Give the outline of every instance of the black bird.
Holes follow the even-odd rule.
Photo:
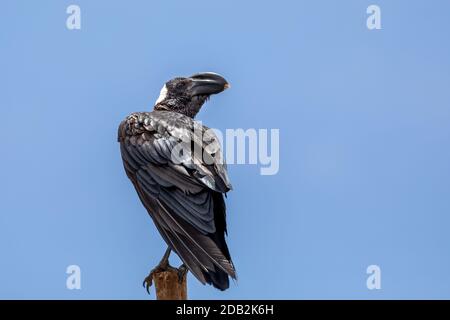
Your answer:
[[[201,73],[188,77],[178,77],[166,82],[152,112],[138,112],[130,115],[119,125],[118,136],[122,159],[127,176],[132,182],[142,202],[168,246],[166,253],[159,264],[144,281],[148,289],[151,284],[152,272],[169,268],[168,258],[172,249],[183,261],[182,271],[190,270],[196,278],[204,284],[208,283],[221,290],[229,288],[229,276],[235,279],[236,274],[225,239],[226,229],[226,211],[224,196],[232,188],[227,174],[226,165],[223,161],[217,137],[206,127],[199,124],[194,118],[210,95],[220,93],[230,86],[221,75],[213,73]]]

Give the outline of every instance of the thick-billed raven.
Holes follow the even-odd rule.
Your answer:
[[[183,270],[189,269],[200,282],[211,284],[222,291],[229,287],[229,276],[236,279],[236,274],[225,239],[226,229],[226,209],[223,195],[232,188],[227,174],[226,165],[223,161],[217,138],[213,132],[193,119],[210,96],[223,91],[230,86],[223,77],[214,73],[201,73],[188,77],[179,77],[166,82],[152,112],[139,112],[131,114],[120,124],[118,134],[124,167],[127,175],[132,182],[142,202],[168,246],[166,253],[159,264],[144,281],[149,289],[153,272],[169,268],[168,258],[171,250],[177,253],[183,262]]]

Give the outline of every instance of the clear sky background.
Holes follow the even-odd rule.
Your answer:
[[[448,1],[364,1],[195,1],[22,1],[2,1],[0,9],[0,298],[102,298],[151,299],[141,285],[143,279],[160,259],[166,247],[123,171],[116,131],[121,120],[132,111],[150,110],[164,82],[175,76],[210,70],[223,74],[231,83],[232,89],[212,98],[197,117],[210,127],[220,128],[280,128],[280,172],[273,176],[260,176],[258,165],[230,165],[229,170],[234,189],[228,196],[229,246],[240,278],[222,293],[188,276],[189,296],[194,299],[419,298],[450,298],[450,25]],[[70,31],[66,27],[66,7],[72,3],[81,6],[81,30]],[[382,30],[367,30],[366,9],[371,3],[381,6]],[[81,290],[66,289],[66,266],[73,264],[81,266]],[[381,266],[381,290],[366,289],[366,267],[373,264]]]

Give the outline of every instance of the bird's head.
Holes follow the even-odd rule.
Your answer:
[[[161,90],[160,95],[155,104],[154,110],[164,110],[178,112],[193,118],[199,111],[202,106],[209,98],[213,94],[220,93],[229,87],[228,83],[221,75],[210,72],[198,73],[188,77],[178,77],[171,80],[166,83]]]

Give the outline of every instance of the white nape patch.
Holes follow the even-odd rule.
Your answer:
[[[167,88],[165,84],[161,89],[160,94],[158,98],[155,103],[155,105],[162,101],[166,98],[167,94]]]

